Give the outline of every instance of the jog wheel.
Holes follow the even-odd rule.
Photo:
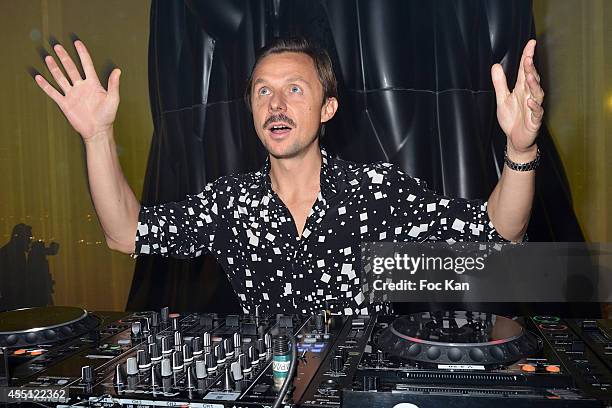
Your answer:
[[[408,361],[417,362],[422,365],[438,368],[452,368],[461,369],[461,366],[480,366],[484,368],[491,368],[510,364],[539,351],[542,347],[541,340],[535,335],[525,330],[521,324],[514,320],[493,314],[462,311],[446,311],[444,312],[425,312],[399,317],[380,333],[377,339],[378,347],[392,356]]]
[[[99,318],[83,309],[72,307],[64,307],[52,306],[50,307],[43,307],[19,309],[0,313],[0,347],[26,347],[38,344],[51,344],[81,335],[97,327],[100,322]]]

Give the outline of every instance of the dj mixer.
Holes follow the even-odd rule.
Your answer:
[[[279,385],[274,373],[275,339],[291,338],[296,357],[287,393],[278,404],[288,407],[389,407],[402,408],[443,407],[612,407],[612,320],[564,319],[554,316],[510,318],[484,313],[463,311],[425,312],[409,315],[333,316],[324,312],[311,316],[285,315],[222,315],[211,313],[175,314],[164,308],[158,312],[90,312],[69,306],[25,309],[0,313],[0,403],[28,406],[154,407],[181,406],[215,408],[272,407],[279,397]]]

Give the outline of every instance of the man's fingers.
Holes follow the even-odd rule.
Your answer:
[[[516,86],[522,85],[526,87],[525,81],[526,77],[526,67],[528,64],[528,59],[532,59],[530,60],[533,61],[533,57],[535,53],[536,41],[533,39],[528,41],[522,53],[517,77]]]
[[[531,112],[531,120],[534,125],[539,125],[542,121],[544,110],[541,105],[531,98],[527,99],[527,104]]]
[[[537,103],[541,105],[544,99],[544,92],[539,83],[537,79],[533,74],[529,74],[527,78],[527,82],[529,90],[529,94],[530,94],[532,99],[534,99]]]
[[[42,75],[36,75],[35,80],[39,87],[54,101],[59,105],[63,97],[59,91],[58,91],[46,81]]]
[[[530,39],[532,40],[529,40],[525,47],[523,51],[523,57],[533,57],[535,53],[536,44],[537,44],[535,39]]]
[[[525,71],[526,75],[531,74],[533,74],[536,78],[538,82],[540,81],[540,77],[535,67],[534,61],[533,57],[527,57],[525,61]]]
[[[45,62],[51,74],[61,89],[65,93],[70,89],[71,85],[69,81],[66,78],[53,57],[49,55],[45,57]]]
[[[494,86],[496,97],[498,107],[503,104],[510,92],[508,88],[507,83],[506,77],[502,67],[500,64],[493,64],[491,71],[492,81]]]
[[[78,70],[72,59],[64,48],[60,44],[54,45],[54,49],[67,73],[73,85],[78,81],[81,81],[82,79],[81,75]]]
[[[95,69],[93,62],[89,53],[83,42],[77,39],[74,44],[80,59],[86,78],[94,79],[99,81]]]
[[[111,98],[119,98],[119,87],[121,71],[118,69],[114,69],[109,77],[108,84],[108,93]]]

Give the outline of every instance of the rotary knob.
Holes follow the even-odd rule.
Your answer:
[[[158,328],[159,326],[159,314],[156,312],[152,312],[151,315],[151,321],[150,323],[152,328]]]
[[[172,355],[172,367],[173,371],[181,371],[184,367],[182,359],[182,353],[180,352],[175,351]]]
[[[202,340],[204,352],[211,352],[212,341],[211,340],[211,334],[208,332],[204,332],[202,338]]]
[[[251,363],[248,359],[247,355],[243,353],[238,356],[238,361],[243,372],[243,373],[247,373],[251,372],[252,368]]]
[[[243,374],[241,366],[239,361],[235,361],[231,363],[230,368],[233,380],[235,381],[239,381],[243,379]]]
[[[193,338],[191,343],[192,345],[192,351],[194,358],[197,358],[202,355],[203,351],[202,346],[202,338],[198,336]]]
[[[233,343],[235,352],[239,352],[237,353],[239,354],[242,347],[242,338],[240,333],[239,332],[235,332],[233,335]]]
[[[160,361],[162,357],[160,351],[159,353],[159,348],[157,343],[152,343],[148,345],[148,351],[151,361],[156,363]]]
[[[151,367],[150,379],[150,383],[151,387],[156,388],[162,387],[162,382],[160,374],[159,369],[156,365]]]
[[[125,385],[126,381],[126,376],[125,371],[122,364],[120,363],[115,366],[115,371],[113,381],[114,385],[119,386],[121,386]]]
[[[82,373],[81,374],[81,382],[85,384],[93,384],[94,380],[94,374],[93,367],[86,365],[81,368]]]
[[[139,372],[138,368],[137,359],[134,357],[130,357],[126,360],[127,374],[129,376],[134,376],[138,374]]]
[[[167,307],[165,307],[160,310],[160,316],[162,324],[165,325],[168,323],[169,317],[169,308]]]
[[[180,332],[181,331],[175,331],[174,334],[173,338],[174,340],[174,347],[175,351],[179,351],[179,353],[182,349],[182,343],[183,345],[182,336]]]
[[[171,327],[173,331],[178,331],[180,327],[179,318],[179,316],[178,315],[174,315],[170,317],[170,321]]]
[[[348,357],[348,349],[344,347],[338,347],[336,350],[336,354],[337,356],[341,356],[343,361],[346,361]]]
[[[193,360],[193,356],[191,346],[187,343],[182,345],[182,356],[184,364],[190,364]]]
[[[225,352],[226,358],[232,358],[234,355],[234,350],[233,341],[231,338],[227,338],[223,340],[223,347]]]
[[[272,337],[270,333],[266,333],[264,336],[264,344],[266,348],[266,351],[271,351],[272,349]]]
[[[226,367],[224,374],[223,385],[223,391],[233,391],[232,381],[230,377],[230,374],[229,367]]]
[[[172,376],[172,372],[171,361],[168,359],[164,358],[161,362],[161,376],[164,377],[168,377]]]
[[[206,378],[208,374],[206,364],[204,360],[197,360],[195,364],[195,368],[196,378],[198,379],[202,379]]]
[[[315,315],[315,329],[320,332],[323,331],[325,323],[324,324],[325,320],[324,312],[322,312]]]
[[[217,364],[215,356],[211,353],[207,353],[205,356],[205,364],[207,368],[208,372],[213,372],[217,370]]]
[[[131,335],[132,339],[136,340],[140,338],[142,335],[141,322],[139,321],[134,321],[136,322],[132,322],[131,329]]]
[[[189,366],[186,370],[186,385],[187,389],[192,389],[196,388],[197,379],[196,376],[195,369],[193,366]]]
[[[259,357],[258,353],[252,344],[248,349],[247,352],[247,361],[251,363],[252,366],[255,366],[259,364]]]
[[[173,350],[170,343],[170,338],[166,336],[161,339],[162,356],[169,356],[172,352]]]
[[[147,316],[142,319],[141,320],[141,329],[143,333],[149,333],[150,331],[150,326],[151,320],[149,316]]]
[[[265,340],[261,338],[256,341],[256,347],[258,351],[258,358],[263,359],[265,359],[266,355],[266,347]]]
[[[335,372],[340,372],[343,370],[344,362],[341,356],[334,356],[331,361],[331,370]]]
[[[151,361],[148,353],[147,350],[142,350],[142,349],[137,351],[137,358],[138,368],[142,370],[147,369],[151,366]]]
[[[216,360],[217,365],[223,364],[226,360],[223,344],[224,343],[218,343],[214,348],[214,353]]]

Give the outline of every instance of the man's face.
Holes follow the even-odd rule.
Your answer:
[[[276,158],[288,158],[297,156],[307,148],[316,139],[320,125],[332,118],[338,108],[336,98],[329,98],[323,105],[323,88],[318,77],[313,60],[307,55],[302,53],[286,52],[264,57],[257,66],[253,74],[253,85],[251,91],[251,102],[254,124],[257,134],[269,153]]]

